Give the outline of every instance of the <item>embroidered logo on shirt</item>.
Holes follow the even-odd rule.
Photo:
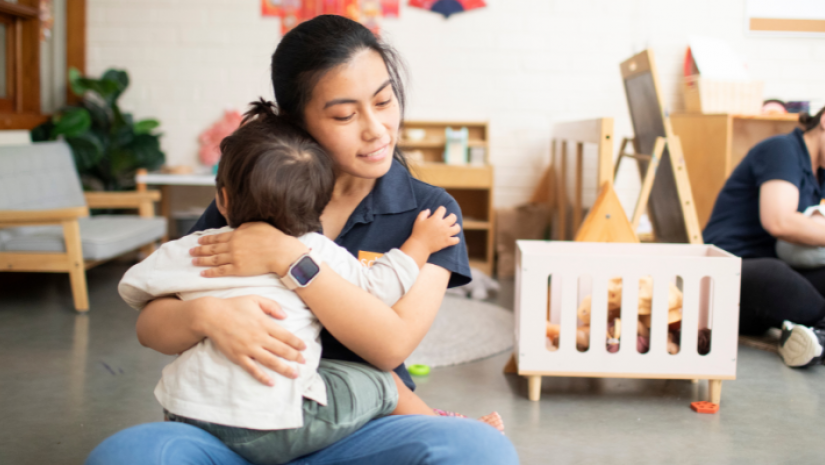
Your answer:
[[[358,259],[362,265],[367,267],[371,267],[374,262],[379,258],[383,256],[383,253],[372,252],[368,251],[359,251]]]

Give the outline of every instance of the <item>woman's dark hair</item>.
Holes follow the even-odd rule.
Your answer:
[[[230,226],[235,227],[248,222],[261,221],[269,223],[288,235],[297,236],[321,230],[320,215],[331,198],[335,180],[332,161],[323,149],[303,130],[276,114],[273,104],[262,99],[251,104],[252,108],[247,112],[241,125],[233,134],[223,139],[220,145],[221,156],[216,179],[216,186],[221,200],[224,187],[228,197],[227,220]]]
[[[808,112],[799,114],[799,122],[803,127],[805,132],[812,130],[819,126],[824,112],[825,114],[825,106],[821,110],[812,117]]]
[[[405,94],[403,82],[404,66],[398,54],[393,48],[379,40],[372,32],[359,23],[338,15],[322,15],[302,23],[284,35],[272,56],[271,67],[271,75],[275,98],[280,114],[287,118],[300,127],[305,127],[304,110],[311,97],[313,89],[324,73],[351,60],[354,55],[363,50],[372,50],[379,54],[385,63],[393,90],[400,106],[402,123],[405,105]],[[407,166],[402,153],[396,145],[393,157]]]

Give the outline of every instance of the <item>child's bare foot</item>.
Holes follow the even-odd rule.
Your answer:
[[[481,417],[478,420],[483,422],[492,426],[498,430],[503,433],[504,431],[504,424],[502,419],[497,412],[493,412],[489,414]]]
[[[492,412],[492,413],[481,417],[478,420],[492,426],[498,430],[503,433],[504,431],[504,426],[503,421],[500,416],[497,412]],[[458,413],[445,411],[437,408],[432,408],[435,414],[441,416],[448,416],[464,418],[469,418],[466,416]]]

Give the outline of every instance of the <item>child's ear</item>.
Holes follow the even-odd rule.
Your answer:
[[[225,186],[220,191],[216,193],[215,197],[216,205],[221,215],[227,218],[227,212],[228,200]]]

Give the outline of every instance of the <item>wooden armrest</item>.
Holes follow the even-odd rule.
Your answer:
[[[143,192],[132,191],[128,192],[88,192],[84,193],[88,207],[93,208],[139,208],[143,203],[159,201],[161,197],[160,191],[147,191]]]
[[[48,210],[4,210],[0,211],[0,224],[5,224],[8,226],[26,224],[45,224],[60,223],[64,221],[89,216],[89,211],[87,207],[73,207],[69,208]]]

